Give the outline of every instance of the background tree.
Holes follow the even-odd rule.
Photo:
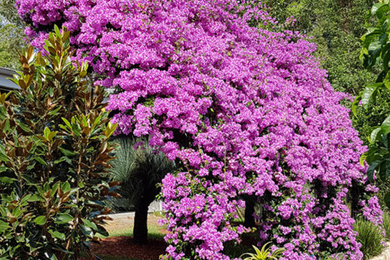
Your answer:
[[[375,1],[371,0],[353,0],[347,1],[337,0],[320,0],[316,1],[306,0],[265,0],[260,1],[267,6],[271,16],[277,19],[280,25],[287,21],[286,25],[282,27],[303,33],[310,37],[309,40],[317,44],[317,51],[313,54],[319,58],[324,69],[328,70],[328,80],[336,91],[346,92],[356,96],[364,86],[374,80],[375,74],[364,69],[359,59],[360,49],[360,38],[365,29],[362,25],[366,20],[367,12]],[[295,22],[290,18],[293,16]]]
[[[15,69],[20,66],[19,60],[20,50],[26,46],[24,31],[24,25],[22,21],[17,13],[14,0],[1,0],[0,5],[0,67],[3,67]]]
[[[154,150],[145,142],[129,137],[124,136],[115,138],[115,142],[119,144],[115,151],[116,157],[111,163],[112,167],[110,171],[113,179],[120,182],[120,187],[119,192],[123,198],[114,199],[114,205],[128,209],[135,208],[135,215],[133,233],[134,242],[138,244],[143,244],[147,242],[147,218],[149,205],[154,201],[162,189],[159,185],[166,174],[174,170],[173,163],[162,153]],[[134,148],[135,145],[139,147]]]

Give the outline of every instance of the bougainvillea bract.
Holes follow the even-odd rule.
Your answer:
[[[260,241],[272,240],[274,246],[285,248],[284,259],[310,259],[339,254],[346,259],[361,259],[360,245],[356,240],[351,211],[359,213],[377,224],[381,224],[381,212],[373,185],[366,185],[364,169],[359,162],[359,156],[365,149],[350,121],[348,111],[339,103],[346,95],[334,91],[326,79],[326,74],[312,54],[316,46],[295,32],[272,32],[263,28],[270,28],[277,23],[255,2],[219,0],[16,0],[19,15],[30,25],[25,32],[38,48],[54,24],[66,26],[72,33],[72,44],[76,47],[79,58],[89,61],[95,74],[102,77],[97,83],[116,90],[110,97],[108,108],[116,113],[111,121],[119,123],[119,132],[139,136],[150,136],[150,144],[162,151],[179,166],[180,171],[168,174],[163,181],[163,196],[169,233],[166,237],[168,244],[167,255],[173,259],[230,259],[223,251],[225,241],[240,240],[240,235],[248,230],[242,226],[232,225],[237,207],[244,206],[242,195],[255,195],[262,209],[258,214],[260,225]],[[349,196],[355,188],[363,191]]]

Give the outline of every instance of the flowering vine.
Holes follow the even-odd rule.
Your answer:
[[[72,44],[76,47],[79,59],[88,60],[94,72],[102,77],[97,83],[116,90],[110,96],[108,108],[114,112],[112,121],[119,123],[118,132],[138,136],[150,136],[150,144],[164,152],[171,160],[175,160],[180,170],[164,177],[162,191],[169,232],[165,239],[169,244],[166,255],[174,259],[230,259],[224,252],[224,243],[233,240],[240,241],[240,234],[248,231],[245,227],[232,225],[237,207],[243,207],[242,195],[255,196],[262,207],[259,241],[272,240],[276,246],[285,248],[284,259],[310,259],[327,255],[343,255],[345,259],[361,259],[360,245],[356,240],[351,213],[359,213],[364,207],[364,216],[377,224],[381,224],[381,213],[375,193],[375,187],[367,186],[363,168],[359,163],[359,155],[366,150],[352,126],[347,109],[340,105],[340,100],[349,96],[334,91],[326,79],[326,74],[312,54],[316,46],[297,33],[288,31],[276,33],[265,29],[278,25],[258,4],[226,0],[95,0],[15,0],[19,14],[29,25],[25,32],[37,47],[41,45],[47,32],[56,24],[66,26],[72,33]],[[356,186],[364,191],[354,195],[351,212],[347,203],[350,192]]]

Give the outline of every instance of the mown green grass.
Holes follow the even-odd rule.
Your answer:
[[[164,226],[152,225],[149,224],[148,227],[148,238],[155,239],[160,239],[162,240],[164,236],[164,234],[162,234],[162,231],[166,229],[165,228]],[[133,235],[133,231],[132,229],[128,230],[118,229],[116,230],[111,230],[109,233],[109,237],[126,236],[128,236],[132,237]]]
[[[148,224],[148,239],[156,240],[160,240],[162,241],[165,235],[161,232],[166,229],[166,226],[152,225],[154,224]],[[119,228],[117,229],[111,230],[108,237],[132,237],[133,235],[133,230],[132,228],[128,229]],[[103,260],[139,260],[141,259],[131,257],[115,256],[103,256],[99,255],[99,258]]]

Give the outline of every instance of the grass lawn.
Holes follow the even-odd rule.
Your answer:
[[[158,259],[158,255],[164,253],[165,245],[164,239],[164,234],[166,234],[166,226],[161,226],[157,223],[159,218],[162,218],[157,214],[150,214],[148,217],[148,238],[149,242],[148,245],[137,245],[133,244],[131,238],[133,235],[133,217],[128,216],[116,218],[112,221],[107,221],[106,228],[109,234],[107,238],[102,237],[103,239],[100,245],[93,246],[92,252],[100,258],[104,260],[131,260]],[[149,256],[151,253],[153,257]]]

